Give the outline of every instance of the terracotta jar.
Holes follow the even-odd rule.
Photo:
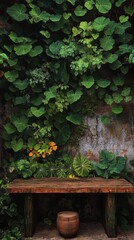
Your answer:
[[[79,216],[77,212],[71,211],[62,211],[64,212],[59,212],[57,215],[57,228],[60,234],[64,237],[68,238],[75,237],[77,235],[79,227]]]

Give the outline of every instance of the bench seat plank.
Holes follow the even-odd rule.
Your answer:
[[[9,193],[130,193],[134,192],[134,186],[126,180],[124,179],[105,179],[98,177],[94,177],[96,178],[84,178],[86,179],[80,178],[71,179],[67,178],[43,178],[35,179],[37,178],[25,179],[15,179],[14,181],[9,184],[7,189]]]

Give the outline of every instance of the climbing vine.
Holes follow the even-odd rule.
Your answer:
[[[50,1],[32,0],[20,1],[22,0],[8,1],[1,1],[0,6],[1,11],[0,24],[1,45],[0,50],[0,86],[5,92],[4,97],[9,115],[4,119],[3,136],[6,149],[17,154],[29,153],[30,149],[33,149],[39,146],[43,148],[39,151],[43,153],[49,146],[49,141],[54,141],[59,146],[65,145],[70,138],[74,130],[74,125],[79,126],[82,122],[83,116],[87,114],[92,115],[96,108],[92,108],[92,106],[97,106],[98,102],[102,101],[109,105],[113,114],[120,114],[123,110],[123,104],[132,101],[132,92],[127,80],[126,75],[131,69],[134,62],[133,37],[133,23],[134,1],[116,0],[54,0]],[[108,116],[104,116],[101,120],[105,123],[109,122]],[[85,99],[88,98],[88,107]]]

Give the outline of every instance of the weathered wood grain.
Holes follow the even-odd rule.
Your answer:
[[[126,180],[124,179],[106,179],[95,177],[97,178],[84,178],[86,179],[80,178],[75,179],[63,178],[45,178],[37,179],[33,178],[24,180],[25,179],[15,179],[14,181],[9,184],[7,189],[9,193],[130,193],[134,192],[134,186]]]
[[[117,234],[116,229],[116,209],[115,198],[115,194],[113,193],[108,193],[107,195],[106,193],[105,204],[105,208],[104,215],[105,213],[104,219],[105,217],[104,222],[104,227],[106,232],[109,238],[110,237],[116,237]]]

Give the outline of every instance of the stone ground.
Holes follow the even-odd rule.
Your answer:
[[[76,240],[134,240],[134,227],[133,227],[129,230],[125,231],[120,229],[118,229],[116,238],[108,238],[106,234],[105,233],[103,226],[99,223],[81,223],[77,237],[69,239]],[[63,240],[66,238],[64,238],[59,235],[55,226],[48,227],[44,226],[41,226],[37,228],[32,240]],[[29,240],[31,239],[26,239]]]

